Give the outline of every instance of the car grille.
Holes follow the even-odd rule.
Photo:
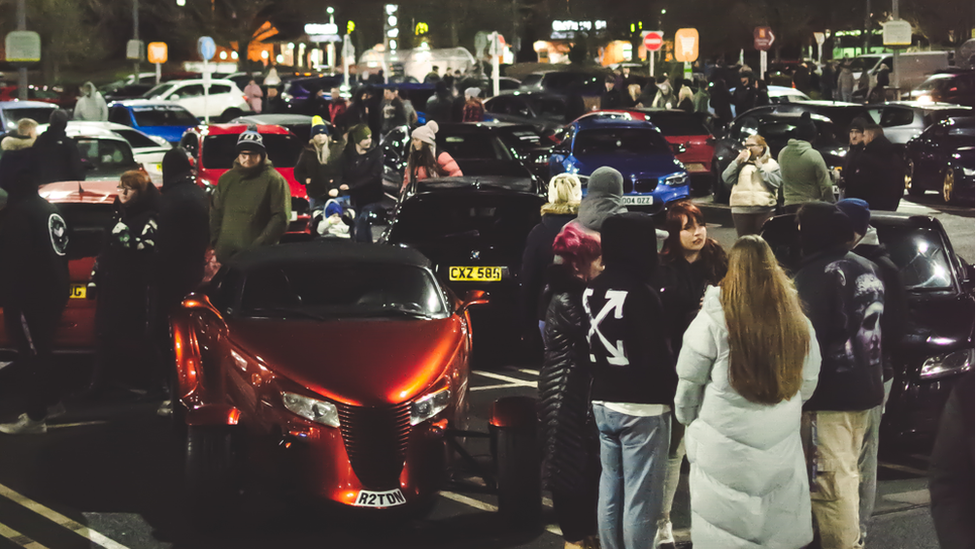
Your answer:
[[[399,477],[403,467],[408,439],[410,432],[410,402],[391,407],[367,408],[338,404],[342,436],[352,468],[365,488],[375,490],[387,490],[399,486]]]
[[[653,192],[656,188],[658,184],[658,180],[656,179],[637,179],[634,184],[634,192],[641,193],[649,193]]]

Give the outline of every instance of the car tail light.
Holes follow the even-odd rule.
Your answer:
[[[369,408],[338,404],[341,430],[350,464],[363,486],[368,489],[379,490],[399,486],[399,476],[403,467],[411,425],[410,420],[412,404],[408,402],[397,406]]]

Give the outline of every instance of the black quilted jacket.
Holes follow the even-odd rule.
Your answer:
[[[588,368],[588,351],[586,341],[586,316],[582,307],[582,294],[586,287],[583,281],[570,274],[568,268],[562,265],[551,265],[547,274],[548,283],[545,295],[551,297],[547,311],[544,335],[545,353],[538,384],[539,398],[539,412],[543,446],[543,482],[547,489],[564,493],[580,492],[590,488],[581,485],[591,476],[583,473],[600,459],[596,427],[589,415],[589,392],[591,377]]]

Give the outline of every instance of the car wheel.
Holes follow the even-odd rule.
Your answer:
[[[954,176],[955,170],[950,167],[946,169],[946,173],[943,181],[942,196],[945,203],[950,204],[955,203],[958,199],[955,188],[955,178]]]
[[[906,183],[908,194],[912,196],[922,196],[925,192],[925,188],[922,186],[921,181],[918,181],[915,175],[915,168],[913,160],[909,160],[907,164]]]
[[[516,528],[532,528],[539,524],[541,517],[541,459],[536,437],[535,399],[524,397],[507,397],[496,402],[492,409],[507,408],[505,425],[496,425],[494,412],[490,427],[492,452],[495,461],[498,496],[498,510],[503,520],[508,526]]]
[[[233,513],[232,509],[239,498],[239,473],[237,465],[239,460],[232,428],[228,426],[191,426],[187,428],[184,477],[186,495],[192,522],[199,528],[213,528],[222,525]]]
[[[243,115],[243,111],[238,108],[231,108],[224,111],[219,118],[221,123],[227,123],[234,119]]]

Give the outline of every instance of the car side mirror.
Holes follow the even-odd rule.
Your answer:
[[[489,303],[489,297],[486,291],[480,290],[470,290],[465,293],[461,306],[456,310],[460,314],[466,311],[470,307],[474,305],[484,305]]]
[[[963,265],[964,273],[963,286],[971,291],[973,290],[976,285],[976,265],[970,264],[964,262]]]

